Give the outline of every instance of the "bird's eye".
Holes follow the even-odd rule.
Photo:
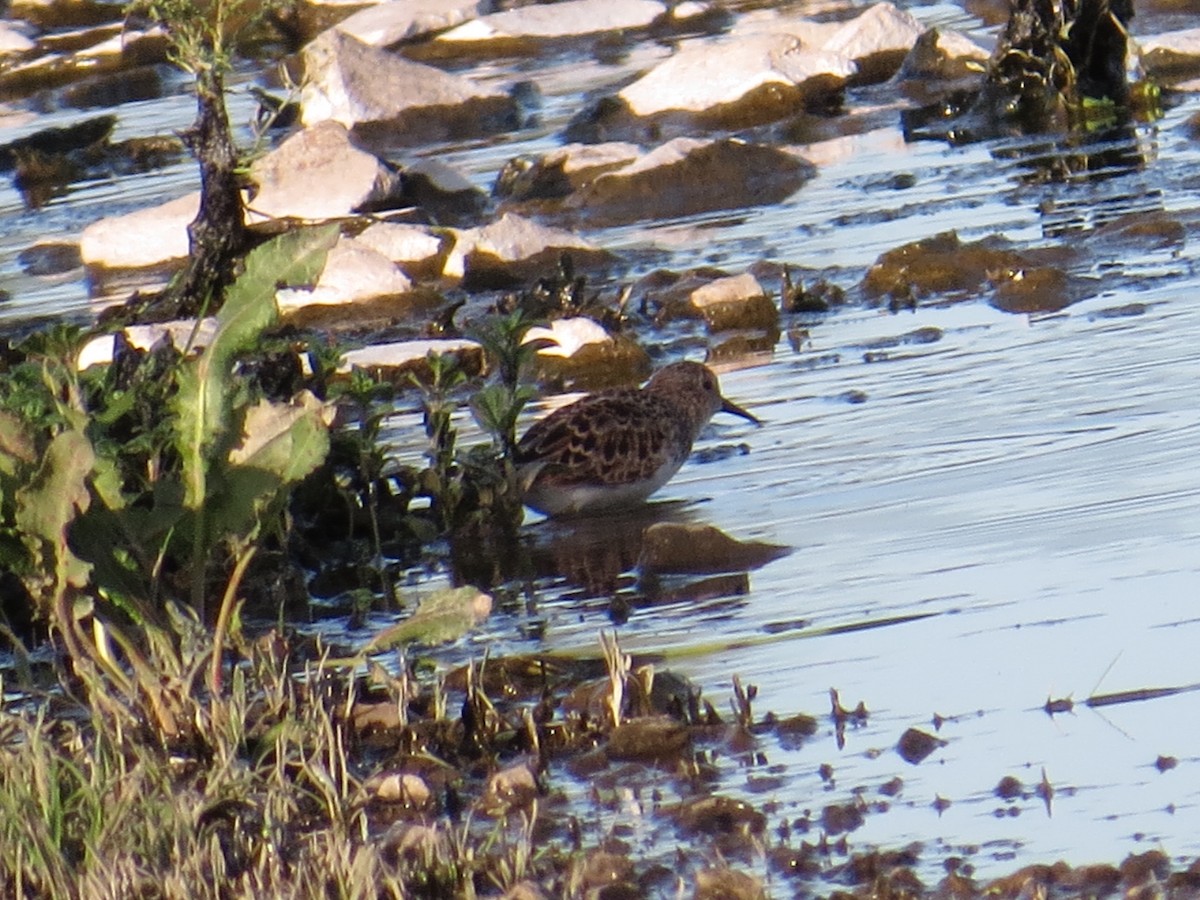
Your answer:
[[[707,391],[714,389],[715,385],[713,379],[709,376],[706,375],[703,379],[702,386]]]

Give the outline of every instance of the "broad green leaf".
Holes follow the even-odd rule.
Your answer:
[[[276,289],[282,284],[309,284],[320,274],[327,251],[337,239],[337,226],[288,232],[255,249],[245,259],[245,271],[230,288],[218,316],[218,327],[210,343],[198,357],[182,366],[174,407],[178,430],[178,446],[183,462],[186,507],[197,510],[206,500],[208,455],[230,425],[231,409],[229,381],[235,355],[249,346],[277,319]]]
[[[333,411],[308,391],[303,391],[289,404],[261,401],[246,411],[241,442],[230,451],[229,458],[230,465],[255,467],[276,473],[286,481],[296,481],[308,475],[325,459],[329,446],[327,431]]]
[[[238,536],[250,533],[270,509],[287,498],[283,488],[306,477],[324,461],[329,451],[328,421],[332,410],[305,390],[290,404],[262,401],[246,410],[241,440],[230,452],[223,485],[210,498],[209,512],[213,533]]]
[[[376,653],[405,643],[438,644],[454,641],[485,620],[492,610],[492,597],[471,586],[439,590],[423,600],[411,617],[380,632],[364,649],[364,654]]]
[[[220,329],[227,332],[229,338],[243,346],[274,321],[277,311],[274,294],[282,286],[302,286],[314,283],[322,271],[326,255],[336,242],[339,232],[336,224],[312,229],[300,229],[286,233],[258,247],[246,257],[244,272],[227,291],[225,302],[217,316]]]
[[[22,464],[32,463],[36,457],[35,448],[20,418],[8,412],[0,411],[0,475],[13,475]]]
[[[59,433],[52,439],[32,480],[16,494],[15,526],[23,535],[39,577],[30,586],[33,593],[45,596],[48,590],[56,593],[71,585],[80,586],[87,581],[88,566],[73,553],[67,544],[67,530],[78,514],[86,511],[90,500],[87,481],[94,465],[94,451],[88,439],[80,431],[68,430]]]

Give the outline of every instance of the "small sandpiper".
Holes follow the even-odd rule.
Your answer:
[[[761,424],[759,419],[722,396],[714,372],[696,362],[677,362],[658,371],[643,388],[612,389],[594,393],[556,411],[532,425],[516,447],[516,464],[526,506],[549,516],[577,514],[637,505],[659,489],[681,468],[701,430],[717,412],[727,412]]]

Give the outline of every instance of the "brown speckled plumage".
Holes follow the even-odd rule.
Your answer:
[[[726,411],[758,422],[755,417],[721,397],[715,374],[699,363],[679,362],[661,369],[643,389],[612,389],[588,396],[553,413],[531,426],[517,446],[517,462],[528,506],[550,515],[614,508],[641,502],[673,476],[687,457],[698,434],[716,412]]]

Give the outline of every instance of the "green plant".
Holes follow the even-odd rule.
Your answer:
[[[458,406],[451,393],[466,381],[466,375],[453,355],[432,353],[427,357],[429,377],[427,382],[418,381],[414,376],[413,381],[421,390],[424,429],[429,443],[426,455],[430,465],[419,477],[420,490],[431,501],[431,508],[440,531],[445,532],[452,528],[456,520],[463,500],[464,488],[460,469],[457,463],[457,430],[451,419]]]
[[[157,379],[131,378],[125,391],[103,392],[76,371],[76,354],[57,335],[41,340],[12,377],[15,387],[0,395],[0,553],[23,581],[40,614],[61,637],[78,672],[114,682],[128,698],[141,698],[161,732],[178,735],[187,725],[159,683],[157,671],[165,665],[190,679],[200,666],[183,654],[189,617],[176,604],[183,593],[202,621],[213,584],[222,585],[207,681],[212,690],[220,690],[223,642],[235,628],[239,587],[264,535],[277,528],[292,487],[322,462],[328,449],[327,407],[306,391],[283,403],[259,397],[237,373],[238,359],[277,318],[274,293],[279,284],[306,284],[315,279],[338,232],[332,227],[286,234],[252,252],[218,314],[216,331],[202,352],[176,359]],[[139,426],[127,428],[126,413],[140,408]],[[138,365],[161,366],[162,358],[151,354]],[[131,459],[147,468],[139,478]]]
[[[454,533],[470,530],[512,532],[521,521],[522,509],[514,461],[517,421],[522,409],[535,393],[520,381],[536,348],[521,341],[530,321],[519,308],[511,313],[490,317],[469,333],[480,343],[497,380],[476,388],[467,402],[477,424],[491,438],[491,446],[479,445],[461,451],[453,415],[461,404],[457,397],[468,378],[453,356],[432,354],[428,357],[429,375],[427,381],[412,380],[421,389],[425,432],[429,441],[428,468],[417,476],[420,492],[429,498],[440,531]]]

